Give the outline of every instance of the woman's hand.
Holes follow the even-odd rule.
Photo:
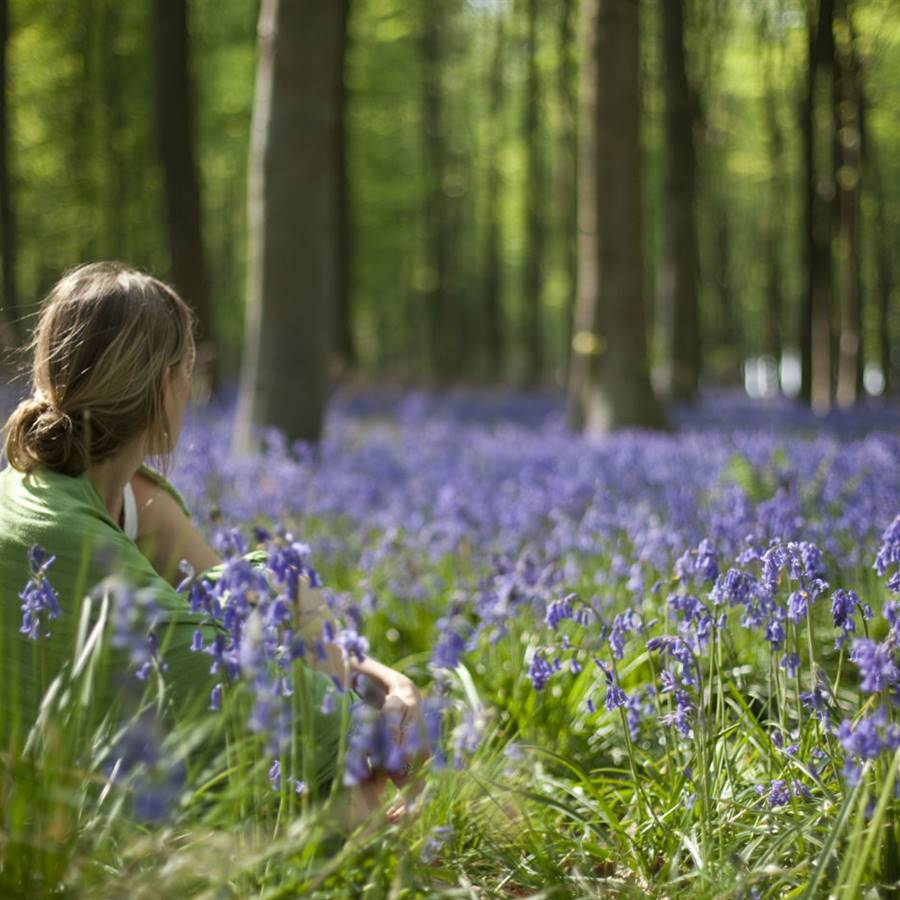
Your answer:
[[[390,731],[399,746],[408,752],[410,759],[405,771],[391,774],[391,777],[397,787],[401,788],[410,783],[414,770],[429,757],[426,738],[422,696],[416,685],[407,677],[395,671],[387,683],[387,692],[381,711],[387,722]]]

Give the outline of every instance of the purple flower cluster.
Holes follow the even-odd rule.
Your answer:
[[[801,800],[812,800],[812,794],[808,787],[797,779],[775,779],[767,785],[762,783],[755,785],[756,794],[765,798],[766,806],[771,809],[787,805],[794,798]]]
[[[164,672],[167,664],[159,656],[156,629],[159,612],[156,591],[146,588],[136,590],[123,580],[115,577],[108,577],[95,588],[94,594],[105,598],[111,603],[112,632],[110,638],[110,646],[127,651],[130,665],[135,671],[136,678],[146,681],[151,671]]]
[[[897,515],[882,536],[882,541],[874,565],[875,570],[879,576],[885,576],[893,567],[894,571],[889,577],[888,586],[893,593],[900,593],[900,515]]]
[[[144,713],[127,724],[116,738],[106,761],[105,768],[109,782],[123,786],[130,792],[135,819],[149,824],[162,822],[169,818],[185,782],[185,767],[182,760],[172,757],[163,751],[163,730],[158,720],[151,713]]]
[[[846,755],[843,773],[848,782],[852,786],[858,783],[861,773],[860,761],[873,760],[883,753],[893,753],[900,749],[900,726],[892,722],[882,707],[869,716],[860,718],[855,724],[846,719],[842,721],[837,731],[837,736]]]
[[[900,676],[900,672],[895,662],[895,643],[890,639],[879,643],[868,639],[855,639],[851,645],[850,659],[859,667],[861,678],[860,688],[864,691],[873,693],[897,687]]]
[[[20,631],[30,639],[35,641],[41,635],[42,617],[46,617],[47,621],[57,618],[61,613],[57,596],[47,577],[47,572],[55,560],[56,556],[48,556],[45,550],[39,545],[35,544],[28,551],[28,563],[31,576],[19,595],[21,601],[22,619]],[[49,637],[51,632],[47,630],[42,636]]]

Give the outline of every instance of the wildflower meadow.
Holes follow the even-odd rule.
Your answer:
[[[39,668],[60,616],[81,622],[61,674],[48,685],[37,721],[19,724],[20,742],[0,756],[0,894],[5,896],[175,897],[404,896],[675,897],[891,896],[900,883],[900,667],[900,439],[891,407],[818,421],[787,406],[768,410],[724,394],[681,416],[672,433],[626,432],[595,440],[567,432],[555,397],[375,394],[336,398],[321,446],[289,445],[273,431],[259,454],[235,458],[228,452],[231,404],[200,407],[189,424],[170,477],[227,561],[212,575],[185,572],[185,601],[209,619],[194,635],[193,651],[208,655],[212,686],[201,702],[167,711],[166,625],[156,620],[153,598],[113,579],[74,598],[55,595],[52,548],[36,547],[22,563],[22,621]],[[338,687],[318,693],[305,680],[304,656],[334,642],[348,655],[372,654],[410,675],[424,693],[426,728],[398,745],[371,708]],[[343,793],[373,761],[391,771],[428,756],[404,794],[408,814],[392,822],[381,808],[350,824],[340,813]],[[340,725],[339,778],[325,790],[304,749],[328,722]],[[303,636],[296,627],[302,587],[321,585],[340,625]],[[112,654],[127,654],[129,678],[115,704],[93,699]]]

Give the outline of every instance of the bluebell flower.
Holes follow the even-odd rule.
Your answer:
[[[365,637],[360,635],[353,628],[343,628],[338,631],[334,637],[334,643],[341,649],[344,660],[349,661],[352,657],[359,661],[363,661],[367,656],[369,649],[369,645],[368,641]]]
[[[726,604],[730,607],[738,605],[746,606],[751,602],[756,586],[755,580],[750,574],[731,567],[725,574],[718,576],[709,595],[715,606]]]
[[[34,544],[27,553],[31,577],[19,595],[21,601],[22,619],[20,632],[27,635],[29,639],[35,640],[39,637],[43,616],[49,621],[58,617],[61,613],[57,596],[46,575],[47,571],[52,565],[57,557],[47,555],[46,551],[38,544]],[[50,637],[49,630],[42,636]]]
[[[421,856],[421,860],[424,864],[428,865],[435,861],[443,848],[452,838],[454,833],[452,828],[445,826],[436,826],[431,832],[423,848]]]
[[[788,598],[787,613],[787,618],[796,625],[800,623],[807,617],[809,595],[806,590],[800,589],[791,592]]]
[[[625,692],[616,684],[614,680],[610,680],[607,685],[605,704],[606,711],[611,711],[616,709],[625,705],[628,698]]]
[[[573,611],[569,601],[576,595],[570,594],[563,598],[552,601],[547,608],[544,620],[549,627],[555,630],[563,619],[573,619]]]
[[[785,638],[785,633],[782,623],[776,619],[769,621],[766,630],[766,639],[771,645],[773,650],[780,650],[783,645]]]
[[[900,564],[900,515],[897,515],[882,535],[882,542],[876,557],[874,565],[875,570],[879,576],[885,576],[890,566]]]
[[[549,663],[545,660],[540,652],[536,651],[532,657],[528,672],[529,677],[535,690],[541,691],[554,672]]]
[[[834,627],[842,629],[842,635],[836,640],[838,648],[851,632],[855,631],[855,624],[853,620],[853,615],[856,605],[859,601],[855,592],[842,589],[836,589],[832,597],[832,612]]]
[[[674,693],[676,704],[676,708],[674,712],[661,715],[660,721],[669,728],[673,726],[685,737],[690,737],[692,706],[689,696],[683,689],[677,688]]]
[[[798,654],[793,652],[782,655],[779,661],[779,666],[786,670],[787,675],[792,678],[796,676],[799,670],[800,664],[800,660]]]
[[[900,726],[889,721],[882,708],[871,715],[860,719],[854,724],[845,719],[841,723],[838,729],[837,736],[845,752],[852,756],[865,760],[877,758],[882,752],[893,753],[900,747]]]
[[[791,794],[786,781],[783,779],[776,779],[771,783],[767,799],[767,804],[769,808],[773,808],[785,805],[791,801]]]
[[[761,559],[761,576],[762,584],[769,593],[774,595],[777,591],[781,572],[790,559],[788,553],[783,545],[776,543],[764,552]]]
[[[870,639],[854,639],[851,646],[850,659],[859,667],[861,676],[861,690],[872,693],[885,690],[900,683],[900,673],[894,661],[894,645],[888,642],[877,643]]]
[[[717,550],[714,542],[705,538],[700,543],[696,551],[697,557],[695,571],[705,580],[711,582],[715,582],[719,573],[719,569],[717,559]]]
[[[812,711],[816,718],[828,728],[830,724],[834,708],[830,686],[821,683],[817,676],[817,683],[812,692],[803,691],[799,694],[802,707]]]

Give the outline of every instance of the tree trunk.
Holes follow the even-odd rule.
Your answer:
[[[170,277],[177,290],[195,310],[198,318],[198,360],[200,371],[213,387],[216,380],[216,363],[214,349],[214,335],[207,266],[203,239],[200,185],[195,158],[193,111],[193,87],[191,75],[187,0],[154,0],[157,128],[158,145],[164,180],[166,219],[171,269]]]
[[[639,56],[639,0],[601,0],[597,20],[598,31],[596,65],[596,113],[595,202],[599,248],[599,289],[591,299],[593,307],[593,343],[583,397],[583,419],[588,432],[601,433],[620,427],[663,427],[665,418],[650,385],[643,292],[641,154],[639,131],[640,115]]]
[[[100,28],[102,104],[102,150],[105,166],[103,209],[103,255],[116,259],[127,258],[124,241],[126,232],[125,215],[128,200],[129,166],[130,155],[122,152],[122,137],[125,126],[123,90],[123,66],[116,49],[116,37],[122,25],[121,9],[116,0],[105,0],[100,16]]]
[[[663,45],[665,65],[665,81],[666,176],[664,202],[665,216],[665,247],[660,280],[662,306],[671,322],[671,361],[669,390],[673,399],[691,402],[696,398],[701,366],[701,345],[699,303],[699,257],[696,214],[696,190],[697,168],[694,138],[695,109],[686,70],[684,44],[684,0],[661,0],[663,11]]]
[[[807,288],[804,300],[801,334],[802,396],[816,412],[823,413],[829,408],[831,390],[830,339],[830,316],[833,288],[831,244],[834,188],[833,138],[834,134],[833,107],[834,50],[833,27],[834,0],[819,0],[809,17],[809,48],[807,89],[802,118],[805,181],[806,259]]]
[[[765,101],[770,133],[769,144],[770,165],[773,173],[764,232],[764,244],[767,269],[765,343],[766,352],[778,363],[781,359],[783,348],[782,318],[784,306],[783,272],[781,256],[782,236],[780,227],[784,197],[784,184],[782,176],[784,139],[777,117],[775,99],[769,92]]]
[[[502,113],[505,90],[504,69],[505,45],[505,20],[502,11],[496,13],[496,35],[491,69],[489,114],[490,144],[486,191],[488,221],[487,225],[485,279],[485,348],[487,356],[487,371],[489,378],[496,381],[500,380],[504,367],[504,330],[502,305],[503,283],[503,264],[501,223],[502,153]]]
[[[599,253],[597,223],[596,170],[597,141],[596,132],[598,66],[597,62],[600,0],[581,0],[579,28],[582,42],[578,97],[580,122],[584,124],[580,132],[577,177],[577,277],[567,389],[567,424],[574,430],[582,430],[585,424],[586,395],[591,360],[598,350],[598,340],[594,330],[594,315],[599,286]]]
[[[558,150],[558,168],[559,226],[563,247],[562,259],[566,288],[564,304],[563,344],[564,384],[568,383],[572,354],[572,343],[577,290],[578,246],[577,176],[578,168],[578,112],[577,67],[574,33],[576,4],[575,0],[560,0],[559,17],[559,70],[557,90],[561,121]]]
[[[448,379],[453,365],[451,336],[448,332],[450,314],[447,289],[449,261],[448,247],[449,219],[448,203],[444,187],[446,171],[446,153],[444,129],[443,66],[444,48],[443,44],[444,6],[446,0],[434,0],[423,7],[422,57],[423,125],[426,195],[424,204],[426,241],[425,251],[428,273],[428,284],[424,291],[427,304],[432,370],[439,379]]]
[[[863,360],[862,343],[861,241],[860,198],[863,165],[861,76],[854,38],[849,0],[837,0],[835,13],[836,53],[838,80],[835,109],[838,128],[839,166],[837,180],[839,212],[840,332],[836,398],[838,406],[849,407],[856,403],[862,391]]]
[[[7,64],[7,53],[10,35],[9,7],[8,0],[0,0],[0,266],[2,270],[2,302],[0,306],[0,349],[7,349],[16,343],[20,319],[16,288],[16,245],[14,207],[11,192],[12,179],[10,172],[8,95],[9,91],[9,80]]]
[[[335,90],[339,69],[341,10],[332,0],[307,0],[303,5],[287,0],[262,0],[258,31],[259,51],[252,122],[248,188],[249,253],[245,347],[235,438],[238,450],[252,448],[254,428],[271,425],[283,430],[289,440],[318,441],[323,424],[328,380],[328,356],[332,346],[337,284],[337,155],[338,101]]]
[[[524,122],[524,140],[526,148],[526,237],[523,298],[524,304],[525,383],[534,387],[541,382],[544,365],[542,335],[543,260],[545,241],[544,208],[545,204],[543,139],[541,125],[541,85],[537,62],[537,36],[538,0],[527,0],[527,75]]]
[[[351,0],[335,0],[340,9],[341,24],[340,29],[341,44],[337,53],[341,61],[336,87],[338,108],[337,113],[337,162],[338,166],[337,181],[338,194],[337,209],[338,224],[337,228],[338,256],[336,306],[337,314],[335,351],[343,367],[352,367],[356,361],[356,351],[353,337],[352,232],[351,204],[346,141],[347,91],[344,70],[349,44],[349,20]]]
[[[867,177],[874,211],[875,259],[875,286],[877,297],[877,313],[878,333],[877,359],[883,375],[885,394],[895,393],[899,387],[895,364],[891,354],[893,344],[891,338],[891,303],[895,282],[893,259],[893,244],[888,227],[884,187],[879,157],[870,135],[865,135]]]
[[[763,246],[766,263],[766,286],[764,344],[766,354],[779,363],[783,354],[783,330],[784,296],[782,255],[783,235],[782,229],[784,200],[787,190],[783,174],[786,168],[784,153],[785,143],[783,129],[779,120],[775,81],[772,72],[772,54],[769,48],[775,38],[768,26],[768,17],[764,17],[759,34],[759,48],[764,61],[765,81],[763,108],[768,134],[769,167],[771,172],[763,233]]]

